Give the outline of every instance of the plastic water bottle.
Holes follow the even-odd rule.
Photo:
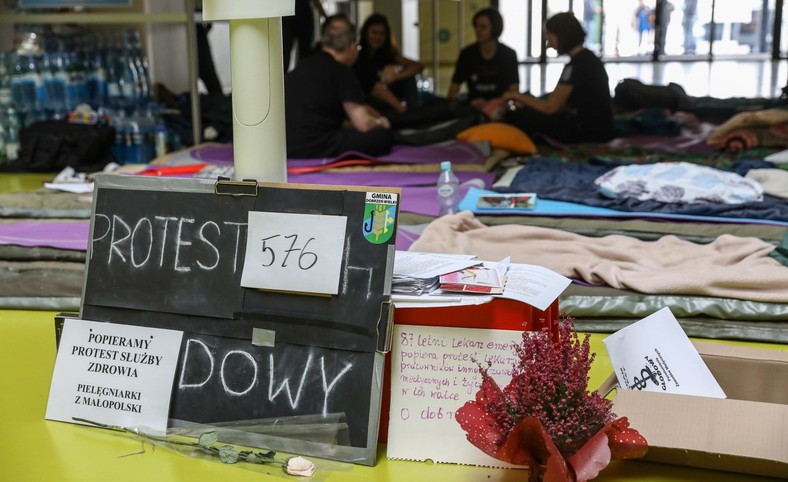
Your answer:
[[[19,132],[20,124],[16,113],[13,108],[8,108],[6,115],[6,119],[5,148],[6,160],[10,163],[16,161],[18,158],[20,145]]]
[[[112,154],[118,164],[126,164],[129,159],[129,150],[126,144],[126,138],[128,122],[125,111],[121,109],[118,109],[113,111],[110,117],[110,123],[115,129],[115,141],[111,149]]]
[[[440,208],[439,212],[440,216],[447,214],[453,214],[459,211],[459,204],[461,197],[460,184],[458,179],[451,169],[451,161],[443,161],[441,164],[441,172],[438,179],[437,186],[437,201]]]
[[[161,107],[153,104],[155,107],[155,118],[154,135],[155,153],[156,157],[160,157],[168,152],[168,141],[169,135],[167,127],[161,115]]]
[[[11,82],[12,92],[12,103],[20,113],[24,114],[38,110],[37,101],[37,88],[40,78],[38,73],[35,67],[35,63],[32,56],[26,55],[17,55],[13,70]]]
[[[155,135],[156,120],[155,116],[156,104],[151,103],[146,108],[143,114],[138,116],[138,123],[140,136],[139,140],[135,139],[135,143],[139,143],[139,155],[141,163],[148,163],[156,156]]]
[[[4,112],[0,110],[0,166],[4,165],[7,161],[6,154],[6,144],[5,142],[6,138],[4,116]]]
[[[142,52],[142,44],[139,30],[127,30],[125,43],[127,52],[129,59],[129,65],[136,75],[134,76],[135,82],[136,100],[141,104],[147,103],[152,99],[151,86],[148,61]]]
[[[0,110],[3,110],[12,106],[12,101],[11,72],[12,68],[10,64],[11,55],[4,52],[0,52]]]
[[[66,95],[67,75],[63,67],[63,63],[62,56],[58,53],[54,52],[44,54],[44,62],[42,68],[45,86],[49,103],[48,109],[53,113],[53,117],[57,119],[62,119],[66,117]]]
[[[64,57],[68,82],[66,85],[66,107],[69,111],[74,109],[78,105],[87,101],[87,91],[84,67],[76,52],[69,52]]]
[[[101,44],[99,38],[94,38],[92,48],[85,54],[85,62],[87,74],[86,78],[87,96],[87,100],[94,109],[98,109],[107,103],[107,74],[104,61],[102,54]]]

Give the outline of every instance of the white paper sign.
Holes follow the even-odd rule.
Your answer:
[[[455,412],[467,402],[474,400],[481,384],[478,361],[486,368],[491,361],[488,374],[503,388],[511,379],[511,372],[517,361],[512,347],[521,341],[522,331],[395,325],[395,330],[391,364],[391,398],[387,453],[387,458],[417,460],[501,467],[518,467],[490,457],[466,440],[466,435],[454,417]]]
[[[67,319],[64,324],[51,384],[46,414],[47,419],[76,423],[74,417],[101,423],[126,427],[145,426],[161,431],[166,430],[173,381],[183,333],[178,331],[81,320]]]
[[[441,254],[400,251],[396,251],[393,273],[400,276],[407,276],[415,278],[432,278],[480,264],[481,262],[472,255]]]
[[[341,265],[343,258],[347,217],[335,216],[250,211],[245,261],[241,281],[242,287],[325,294],[338,294]]]
[[[517,300],[525,303],[544,311],[555,301],[571,282],[571,280],[547,268],[541,266],[525,264],[511,264],[507,275],[507,279],[504,291],[500,297]]]
[[[627,389],[722,398],[726,398],[725,394],[670,310],[666,307],[653,314],[616,332],[603,340],[620,386]]]

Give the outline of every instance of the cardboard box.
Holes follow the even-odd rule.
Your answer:
[[[627,416],[632,427],[639,431],[648,441],[649,447],[645,460],[656,462],[783,478],[788,477],[788,352],[699,342],[692,342],[729,398],[720,399],[618,389],[615,394],[613,411],[619,416]],[[618,384],[614,373],[599,388],[600,393],[607,393]]]

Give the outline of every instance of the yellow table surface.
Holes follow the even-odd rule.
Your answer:
[[[44,420],[52,371],[56,355],[52,312],[0,310],[0,365],[3,371],[0,393],[0,482],[37,481],[135,481],[237,481],[298,480],[279,473],[277,469],[269,467],[260,472],[217,462],[194,459],[166,449],[146,444],[144,454],[128,455],[140,451],[141,444],[130,436],[100,429]],[[385,456],[385,445],[380,445],[377,466],[371,467],[317,460],[318,471],[311,481],[373,481],[486,482],[527,480],[527,471],[483,468],[425,462],[388,461]],[[634,461],[613,462],[596,480],[603,481],[689,481],[710,480],[722,482],[769,480],[750,476]],[[594,334],[592,338],[592,350],[598,354],[591,375],[591,386],[596,386],[610,374],[611,366],[601,341],[605,335]],[[750,343],[737,343],[784,350],[786,346]]]

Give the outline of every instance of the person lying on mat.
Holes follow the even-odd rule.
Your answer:
[[[586,34],[580,23],[571,12],[557,13],[545,22],[545,31],[549,47],[554,48],[559,55],[566,54],[571,58],[564,68],[555,89],[544,98],[537,98],[527,93],[505,92],[502,97],[513,102],[514,111],[507,111],[506,120],[530,135],[541,134],[558,141],[569,143],[609,141],[614,135],[613,112],[608,77],[602,62],[594,53],[583,46]]]
[[[360,31],[359,54],[353,68],[359,78],[363,90],[368,96],[368,102],[382,111],[391,110],[402,112],[419,103],[415,76],[425,68],[423,63],[403,56],[395,43],[387,17],[378,13],[373,13],[365,21]]]
[[[461,50],[448,92],[448,98],[453,101],[458,98],[462,84],[466,82],[468,89],[468,102],[495,120],[499,120],[504,111],[504,103],[501,97],[505,91],[517,92],[519,84],[518,62],[516,52],[498,40],[503,30],[503,20],[501,14],[495,8],[485,8],[475,14],[472,21],[477,41]]]
[[[389,120],[367,105],[358,79],[351,68],[358,54],[356,28],[345,15],[337,14],[327,18],[322,26],[319,48],[315,53],[302,60],[285,78],[285,96],[286,140],[288,158],[314,158],[333,157],[347,151],[356,151],[371,155],[381,155],[390,151],[393,141]],[[348,119],[350,126],[343,126]]]

